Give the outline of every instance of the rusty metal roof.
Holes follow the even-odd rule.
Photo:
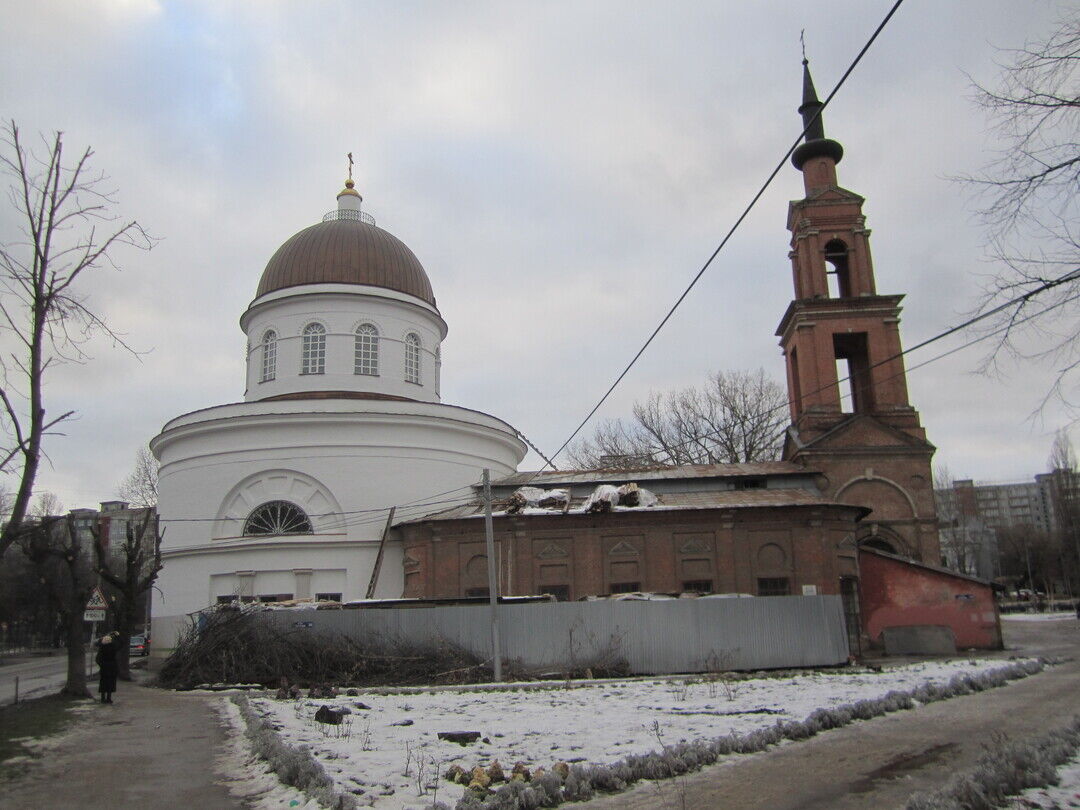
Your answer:
[[[633,514],[645,514],[675,510],[698,510],[797,507],[844,507],[859,510],[861,519],[871,512],[866,507],[848,504],[842,504],[824,497],[815,491],[797,488],[779,489],[733,490],[723,491],[666,493],[658,495],[659,503],[653,507],[616,507],[612,515]],[[403,521],[407,523],[453,520],[481,516],[484,511],[482,502],[476,501],[453,507],[421,517]],[[568,513],[564,514],[560,509],[543,509],[533,508],[517,513],[512,517],[568,517],[587,515],[582,510],[585,498],[574,498]],[[493,507],[497,516],[502,516],[500,503],[496,502]]]
[[[414,296],[435,306],[435,298],[427,274],[418,259],[406,245],[387,231],[364,222],[347,219],[337,219],[320,223],[304,229],[287,240],[270,259],[261,277],[256,297],[278,290],[301,285],[331,283],[368,285],[390,289]]]
[[[611,469],[532,472],[520,472],[492,482],[492,486],[514,486],[531,485],[545,487],[563,484],[661,480],[750,477],[792,475],[813,475],[817,470],[806,468],[790,462],[754,462],[745,463],[662,466],[649,469]]]

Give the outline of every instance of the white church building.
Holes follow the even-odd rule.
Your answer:
[[[248,340],[244,401],[200,410],[171,419],[150,444],[159,463],[159,514],[165,530],[162,546],[163,564],[153,607],[155,647],[164,654],[191,613],[228,599],[356,599],[365,597],[387,523],[389,506],[399,507],[399,519],[470,499],[485,467],[497,478],[515,472],[527,449],[514,428],[491,415],[440,403],[440,345],[448,333],[426,272],[411,250],[362,211],[362,200],[351,179],[337,196],[338,208],[287,240],[270,259],[240,324]],[[400,597],[404,586],[404,558],[399,540],[385,542],[375,597]]]

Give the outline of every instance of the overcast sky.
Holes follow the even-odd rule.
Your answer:
[[[833,86],[892,3],[874,0],[651,2],[156,2],[149,0],[9,3],[0,32],[0,112],[30,134],[62,129],[69,150],[94,146],[94,163],[119,191],[119,214],[134,217],[162,241],[149,253],[117,251],[119,270],[100,270],[84,285],[92,303],[141,355],[137,359],[98,340],[87,363],[54,369],[46,391],[48,412],[79,411],[63,437],[50,438],[39,484],[70,509],[113,497],[137,452],[172,416],[243,398],[245,342],[238,324],[268,259],[283,241],[333,208],[351,150],[366,211],[412,248],[428,272],[450,333],[443,346],[443,401],[483,410],[510,422],[547,453],[555,450],[613,380],[704,261],[800,130],[800,28],[821,96]],[[949,176],[980,169],[996,145],[971,97],[970,78],[993,84],[1003,48],[1043,34],[1065,6],[1050,0],[908,0],[825,114],[826,133],[846,146],[839,182],[864,196],[879,292],[906,294],[901,335],[909,346],[959,321],[974,305],[982,273],[992,271],[968,193]],[[651,391],[699,383],[711,370],[764,367],[780,381],[785,371],[774,330],[793,293],[785,225],[787,201],[802,196],[801,176],[789,165],[599,416],[618,417]],[[938,455],[956,477],[1019,481],[1045,469],[1052,432],[1068,420],[1056,405],[1030,420],[1052,377],[1049,368],[1015,368],[995,379],[973,374],[981,353],[976,347],[911,372],[909,390]],[[907,359],[914,366],[949,346],[939,344]],[[4,205],[0,228],[9,239],[16,221]]]

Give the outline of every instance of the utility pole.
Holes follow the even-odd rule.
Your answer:
[[[495,681],[500,683],[502,679],[502,671],[498,616],[498,589],[493,532],[492,507],[492,498],[490,486],[490,471],[486,467],[483,472],[483,483],[485,506],[485,524],[489,599],[491,618],[492,655]]]

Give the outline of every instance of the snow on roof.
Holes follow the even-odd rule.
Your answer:
[[[609,469],[530,472],[519,472],[492,482],[492,486],[502,487],[534,484],[538,486],[551,486],[563,484],[624,482],[628,480],[643,481],[667,479],[683,479],[793,475],[813,475],[817,470],[805,468],[790,462],[754,462],[746,463],[663,466],[647,469]]]
[[[766,507],[809,507],[842,506],[859,510],[863,517],[870,512],[866,507],[841,504],[825,498],[815,491],[796,488],[762,489],[669,493],[657,494],[657,504],[649,507],[636,507],[614,506],[611,511],[616,514],[684,510],[761,508]],[[484,513],[483,502],[475,501],[409,520],[403,521],[398,525],[431,521],[441,521],[481,517]],[[569,510],[528,507],[516,512],[516,516],[538,516],[559,517],[563,515],[583,515],[586,499],[574,498]],[[506,511],[493,511],[493,517],[506,517]]]

